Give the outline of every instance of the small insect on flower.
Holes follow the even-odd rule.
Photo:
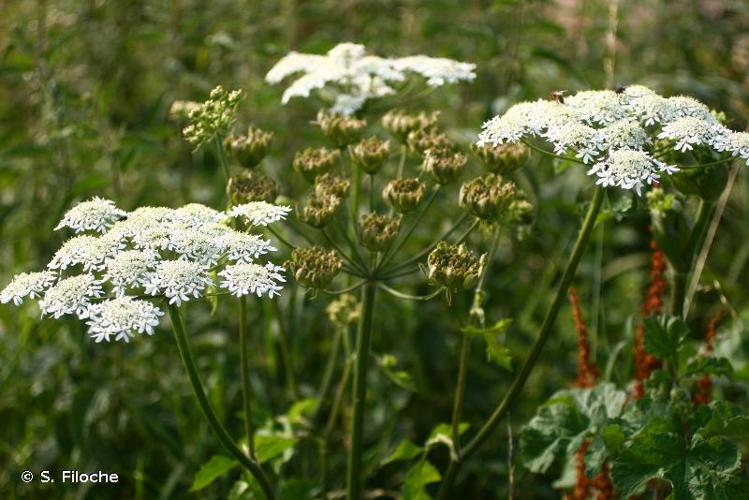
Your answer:
[[[115,341],[123,341],[127,342],[137,334],[144,334],[153,335],[154,329],[159,323],[159,318],[165,314],[157,307],[147,301],[126,296],[103,301],[89,306],[88,311],[88,318],[89,334],[97,344],[103,341],[109,342],[113,336]]]
[[[56,276],[53,272],[47,271],[22,273],[16,275],[13,279],[0,293],[0,303],[7,303],[11,301],[16,305],[21,305],[24,298],[28,297],[33,299],[37,298],[46,290],[56,282]]]
[[[277,283],[286,281],[283,275],[284,268],[269,263],[262,265],[244,262],[228,266],[218,274],[222,279],[220,284],[221,288],[228,290],[233,296],[240,297],[245,295],[254,294],[259,297],[266,295],[271,298],[275,295],[279,295],[283,287]]]
[[[63,218],[55,228],[57,230],[67,227],[74,230],[77,233],[85,231],[93,231],[101,233],[105,232],[117,221],[125,216],[126,212],[116,207],[114,203],[110,200],[94,196],[91,200],[80,203],[67,211]]]

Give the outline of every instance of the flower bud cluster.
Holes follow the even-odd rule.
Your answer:
[[[531,207],[513,182],[504,180],[496,174],[486,174],[463,184],[460,189],[459,200],[460,205],[479,218],[491,222],[513,222],[524,217],[530,211]]]
[[[427,262],[429,281],[435,285],[444,287],[450,290],[456,290],[462,288],[470,288],[475,285],[483,268],[485,257],[478,257],[470,251],[463,244],[453,245],[441,240],[429,255]]]
[[[239,90],[226,91],[222,86],[217,86],[211,92],[208,99],[204,102],[196,106],[189,106],[188,119],[189,124],[183,129],[183,134],[188,142],[198,147],[208,142],[218,135],[223,135],[232,126],[236,119],[236,109],[243,96],[243,92]]]
[[[257,166],[266,156],[270,148],[273,136],[273,133],[264,131],[258,128],[250,127],[246,135],[228,135],[224,141],[224,145],[229,154],[243,167],[251,169]]]
[[[422,112],[418,114],[410,114],[403,110],[399,109],[395,109],[387,112],[382,119],[382,125],[402,143],[406,143],[410,133],[419,130],[430,130],[435,126],[439,116],[439,112],[435,112],[429,115]]]
[[[270,203],[274,202],[278,196],[279,192],[279,187],[277,182],[273,179],[257,172],[250,171],[246,171],[230,178],[227,185],[227,193],[233,205],[243,204],[255,201],[262,201]]]
[[[409,178],[407,179],[399,179],[391,181],[386,185],[383,191],[383,199],[396,211],[400,213],[407,213],[413,211],[419,204],[423,198],[426,190],[425,184],[416,178]]]
[[[329,319],[335,326],[343,327],[354,324],[358,321],[361,314],[361,305],[354,295],[347,293],[342,295],[335,300],[331,301],[326,310]]]
[[[391,216],[371,213],[362,216],[359,223],[362,245],[370,251],[379,252],[385,250],[394,240],[397,236],[401,227],[402,215]]]
[[[370,137],[360,141],[360,142],[350,148],[350,154],[354,163],[366,173],[372,175],[376,174],[380,170],[387,160],[390,153],[390,141],[383,141],[375,137]]]
[[[356,142],[361,136],[363,130],[366,125],[366,121],[350,116],[336,113],[332,113],[321,110],[317,116],[316,124],[320,127],[324,135],[334,143],[336,147],[342,148]]]
[[[529,149],[525,144],[519,143],[507,143],[494,146],[489,144],[478,145],[472,144],[472,150],[490,172],[502,175],[507,175],[521,168],[527,161],[530,155]]]
[[[340,271],[343,264],[341,259],[334,250],[327,250],[318,246],[303,248],[295,248],[291,254],[291,258],[287,261],[286,265],[289,270],[297,281],[304,287],[312,289],[323,289],[335,278]]]
[[[296,154],[292,163],[294,170],[303,175],[308,182],[313,183],[317,176],[327,173],[338,161],[340,157],[340,150],[331,150],[323,147],[321,148],[308,148]]]
[[[448,184],[454,182],[460,177],[464,170],[467,162],[467,157],[463,153],[454,151],[454,149],[448,146],[439,146],[425,150],[422,166],[422,170],[434,178],[436,182],[442,185]]]

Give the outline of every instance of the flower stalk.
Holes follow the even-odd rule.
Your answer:
[[[209,425],[224,448],[256,479],[267,499],[272,500],[276,498],[269,479],[256,459],[252,458],[241,451],[219,421],[215,413],[211,407],[193,357],[186,335],[184,324],[180,314],[178,306],[171,304],[168,309],[179,351],[181,357],[195,396]]]
[[[247,439],[249,456],[253,459],[256,459],[254,443],[254,433],[252,420],[251,403],[251,393],[249,377],[249,365],[247,329],[247,304],[246,297],[244,296],[238,298],[239,314],[239,332],[240,354],[240,366],[244,417],[245,423],[245,431]]]

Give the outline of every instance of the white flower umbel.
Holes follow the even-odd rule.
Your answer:
[[[189,226],[198,227],[207,224],[218,223],[224,216],[222,213],[214,209],[198,203],[191,203],[172,211],[172,220]]]
[[[88,317],[89,335],[98,343],[104,341],[109,342],[113,337],[115,341],[123,341],[128,342],[136,333],[152,335],[155,327],[159,325],[159,318],[165,313],[149,302],[131,297],[120,297],[104,301],[88,306]]]
[[[608,157],[595,164],[586,174],[598,176],[596,184],[604,186],[616,186],[626,189],[633,189],[640,195],[643,184],[651,184],[660,178],[660,173],[672,173],[678,171],[676,167],[668,165],[654,158],[647,152],[629,149],[610,150]]]
[[[94,196],[91,200],[80,203],[67,211],[63,218],[55,228],[57,230],[66,227],[73,229],[76,233],[86,231],[94,231],[102,233],[112,226],[115,222],[125,216],[126,212],[116,207],[113,201]]]
[[[266,82],[276,84],[293,75],[299,75],[284,92],[281,103],[286,104],[293,97],[309,97],[312,91],[323,89],[333,94],[335,102],[332,111],[345,114],[352,114],[362,107],[367,100],[395,93],[392,84],[404,81],[411,74],[423,77],[427,86],[438,87],[446,84],[473,80],[475,76],[475,65],[444,58],[436,58],[420,55],[399,58],[385,58],[367,54],[364,45],[349,43],[342,43],[331,49],[326,55],[305,54],[291,52],[277,62],[266,75]]]
[[[105,262],[105,271],[103,275],[103,279],[111,284],[113,293],[118,297],[124,296],[128,288],[137,288],[141,287],[145,284],[148,273],[153,269],[157,261],[157,256],[154,252],[138,250],[127,250],[119,253]]]
[[[285,219],[287,215],[291,212],[291,207],[280,205],[275,205],[261,201],[255,201],[244,204],[234,206],[227,214],[231,217],[246,219],[249,223],[255,226],[264,226],[277,221]]]
[[[40,271],[42,272],[21,273],[16,275],[13,279],[0,293],[0,303],[7,303],[11,301],[16,305],[21,305],[24,298],[28,297],[33,299],[37,298],[57,280],[55,274],[49,271]]]
[[[204,289],[212,284],[205,265],[187,260],[169,260],[159,262],[154,270],[147,275],[145,285],[145,293],[151,295],[164,295],[169,299],[169,303],[178,305],[193,298],[199,298]]]
[[[118,238],[114,238],[107,234],[98,237],[87,235],[82,235],[74,237],[64,243],[62,247],[57,251],[48,265],[48,268],[63,271],[70,267],[81,264],[85,272],[102,270],[105,259],[114,255],[125,247]]]
[[[226,253],[227,260],[247,263],[252,262],[261,256],[277,250],[270,241],[265,239],[258,235],[232,231],[225,234],[220,237],[220,243]]]
[[[103,296],[101,281],[91,274],[82,274],[65,278],[47,290],[43,297],[39,302],[43,315],[49,315],[57,319],[64,315],[74,314],[83,319],[88,317],[88,309],[91,300]]]
[[[694,151],[724,153],[723,161],[729,159],[725,153],[742,158],[749,164],[749,133],[732,131],[721,124],[716,114],[696,99],[685,96],[666,98],[641,85],[635,85],[616,91],[582,91],[570,96],[558,95],[553,99],[518,103],[484,123],[477,142],[479,146],[523,142],[541,138],[550,144],[554,154],[595,166],[587,171],[599,177],[598,184],[640,191],[643,185],[652,183],[661,174],[669,174],[678,170],[658,160],[672,152],[688,153]]]
[[[266,295],[271,298],[275,295],[279,295],[283,287],[278,282],[286,282],[283,274],[284,268],[268,263],[264,266],[259,264],[251,263],[237,263],[239,264],[229,265],[222,271],[217,274],[222,278],[220,284],[221,288],[228,290],[231,294],[238,297],[251,294],[255,294],[259,297]]]
[[[170,239],[170,249],[179,254],[181,258],[195,261],[206,266],[213,266],[223,254],[225,250],[221,237],[224,232],[229,231],[229,227],[210,224],[197,227],[199,228],[185,227],[174,227],[171,232]],[[223,228],[223,231],[217,230],[218,227]]]

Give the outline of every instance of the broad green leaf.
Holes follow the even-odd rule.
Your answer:
[[[418,462],[408,470],[403,484],[401,490],[402,500],[427,500],[431,498],[425,489],[427,485],[438,481],[442,478],[439,472],[429,461],[423,460]]]
[[[198,491],[212,484],[215,480],[240,464],[236,460],[220,455],[214,455],[204,464],[201,467],[196,475],[192,485],[189,491]]]
[[[625,441],[626,437],[621,427],[616,424],[609,424],[602,429],[601,436],[607,449],[612,453],[618,452]]]
[[[287,450],[293,447],[296,441],[294,438],[285,436],[264,434],[255,434],[255,449],[258,461],[264,463],[277,457],[282,454]]]
[[[312,416],[317,408],[318,402],[317,398],[305,398],[294,403],[287,413],[290,422],[297,423]]]
[[[733,369],[729,361],[725,358],[721,358],[702,356],[698,356],[698,357],[690,361],[687,365],[682,376],[689,377],[708,374],[708,375],[723,376],[730,377],[733,373]]]
[[[644,346],[647,351],[662,360],[666,360],[674,362],[678,359],[678,354],[688,333],[688,329],[685,323],[681,319],[673,317],[649,317],[644,320],[645,328]]]
[[[406,438],[400,442],[398,446],[392,454],[382,461],[381,465],[385,465],[397,461],[410,460],[422,453],[423,449]]]

